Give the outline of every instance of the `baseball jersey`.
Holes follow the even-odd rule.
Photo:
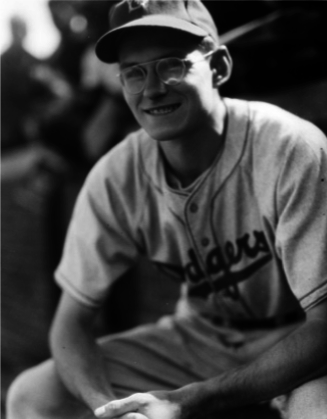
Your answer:
[[[62,259],[55,276],[60,286],[81,302],[90,306],[101,305],[113,282],[134,265],[140,255],[144,255],[160,270],[181,284],[181,294],[178,310],[202,316],[213,322],[228,324],[243,322],[260,327],[266,324],[278,324],[286,319],[293,319],[327,297],[327,140],[323,133],[313,125],[273,105],[225,98],[228,115],[224,145],[209,169],[188,189],[170,187],[158,142],[149,137],[143,129],[131,134],[101,159],[91,171],[79,195],[68,232]]]

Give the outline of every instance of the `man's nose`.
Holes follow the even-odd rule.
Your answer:
[[[152,98],[154,97],[163,95],[167,93],[167,89],[168,87],[159,77],[155,69],[149,69],[149,70],[147,74],[146,82],[143,94],[147,97]]]

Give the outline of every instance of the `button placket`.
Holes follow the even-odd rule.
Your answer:
[[[189,209],[190,207],[190,212],[194,214],[198,212],[198,208],[199,209],[197,204],[194,202],[192,204],[191,202]]]
[[[203,247],[207,247],[209,245],[210,241],[208,237],[204,237],[201,239],[201,243]]]

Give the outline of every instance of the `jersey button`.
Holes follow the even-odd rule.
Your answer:
[[[210,241],[207,237],[203,237],[205,238],[202,238],[201,242],[204,247],[208,246],[210,242]]]
[[[190,210],[192,213],[196,213],[198,210],[198,205],[196,203],[192,203],[190,206]]]

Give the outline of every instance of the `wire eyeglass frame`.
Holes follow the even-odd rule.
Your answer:
[[[167,85],[177,85],[182,82],[186,74],[187,68],[187,64],[191,65],[205,60],[216,52],[216,49],[205,54],[198,59],[189,59],[187,58],[183,59],[176,57],[169,57],[151,61],[136,65],[131,66],[123,70],[119,73],[117,75],[120,79],[122,85],[129,94],[134,95],[142,93],[146,86],[147,78],[147,73],[144,67],[150,65],[155,65],[155,71],[160,81]],[[131,85],[127,80],[127,74],[134,70],[138,70],[141,77],[138,82],[138,89],[137,87],[137,81],[134,80],[135,86]],[[173,70],[174,66],[175,63],[175,68],[177,71],[175,75],[168,75]]]

